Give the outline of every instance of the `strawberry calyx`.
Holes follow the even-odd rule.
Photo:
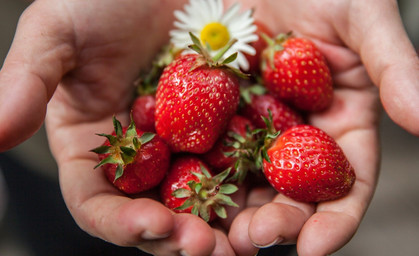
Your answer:
[[[238,207],[238,205],[227,195],[232,194],[238,190],[238,187],[233,184],[227,184],[223,183],[229,174],[231,169],[231,167],[213,177],[202,164],[200,166],[202,173],[191,172],[193,175],[197,177],[199,181],[192,180],[187,183],[189,189],[184,188],[180,188],[174,191],[172,195],[177,198],[186,198],[183,204],[175,209],[178,210],[184,210],[192,206],[191,213],[198,216],[199,216],[207,222],[210,220],[211,211],[213,210],[218,217],[226,219],[227,215],[224,205]]]
[[[150,70],[140,72],[139,77],[134,81],[134,85],[136,88],[136,95],[154,95],[157,89],[157,85],[164,68],[172,62],[175,58],[182,50],[176,48],[171,44],[166,44],[161,50],[153,61]]]
[[[133,163],[138,152],[142,145],[150,141],[154,138],[155,134],[154,133],[146,132],[139,136],[134,122],[132,118],[130,124],[127,129],[125,133],[124,132],[121,124],[114,115],[113,120],[114,130],[114,134],[107,134],[101,133],[95,135],[106,137],[110,145],[103,145],[93,149],[90,151],[99,154],[105,154],[109,155],[93,168],[97,168],[105,164],[116,164],[117,166],[114,182],[123,175],[124,170],[126,165]]]
[[[241,100],[243,101],[242,104],[251,104],[252,102],[252,95],[262,95],[266,94],[267,90],[265,86],[263,86],[261,81],[256,81],[258,82],[254,84],[249,86],[241,86],[240,88],[240,92]]]
[[[255,139],[255,134],[246,125],[246,133],[244,137],[237,133],[231,131],[227,133],[227,136],[232,139],[228,141],[224,141],[224,145],[234,149],[231,151],[227,151],[223,152],[225,156],[237,159],[234,164],[235,173],[226,181],[231,182],[237,182],[238,184],[242,184],[246,177],[249,171],[257,173],[261,167],[256,160],[257,152],[259,140]]]
[[[258,140],[257,141],[258,146],[255,150],[256,153],[255,160],[258,166],[262,167],[264,158],[267,162],[271,163],[270,159],[267,153],[267,151],[277,138],[280,135],[281,131],[277,131],[274,126],[273,124],[273,120],[271,111],[268,108],[268,118],[264,116],[261,116],[265,124],[266,128],[258,128],[253,131],[254,134],[257,135]]]
[[[270,163],[270,160],[267,151],[279,135],[281,132],[276,130],[273,124],[272,112],[268,109],[268,118],[261,115],[261,117],[265,123],[266,128],[257,128],[250,130],[247,126],[247,129],[245,137],[233,132],[228,132],[227,135],[233,140],[229,141],[225,141],[225,145],[234,149],[233,151],[224,152],[225,156],[235,158],[237,159],[234,166],[236,172],[227,181],[237,182],[239,185],[244,181],[249,171],[258,174],[263,165],[263,158]]]
[[[276,37],[272,38],[265,34],[266,33],[261,33],[261,37],[264,39],[268,46],[266,48],[263,52],[262,54],[263,58],[268,61],[266,61],[262,62],[262,70],[266,69],[266,65],[269,64],[269,65],[273,70],[274,68],[274,57],[275,53],[284,50],[283,43],[287,41],[292,35],[292,31],[291,31],[287,33],[281,33],[276,36]]]
[[[226,68],[230,70],[239,77],[248,79],[249,75],[244,73],[238,69],[227,65],[235,60],[236,60],[238,53],[236,52],[232,54],[223,60],[221,60],[224,55],[237,41],[237,39],[233,39],[228,42],[214,57],[211,57],[208,50],[204,47],[200,41],[194,34],[190,32],[189,34],[193,43],[188,47],[193,50],[201,56],[201,58],[197,58],[195,64],[191,67],[191,71],[201,66],[206,65],[210,67],[222,68]],[[209,45],[206,46],[210,49]]]

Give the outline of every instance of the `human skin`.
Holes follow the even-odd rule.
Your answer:
[[[88,151],[103,142],[94,133],[112,131],[111,119],[114,114],[124,123],[128,123],[128,106],[131,100],[132,84],[140,69],[147,67],[154,55],[168,39],[168,33],[173,21],[173,10],[182,8],[184,1],[96,0],[77,0],[71,1],[37,0],[23,13],[11,48],[0,73],[0,151],[6,150],[29,138],[41,125],[45,118],[50,148],[58,164],[61,190],[68,208],[78,225],[89,234],[121,246],[134,246],[157,255],[177,255],[182,251],[190,255],[254,255],[258,249],[282,238],[282,243],[297,243],[298,255],[325,255],[337,250],[347,243],[355,233],[374,193],[378,175],[379,152],[377,129],[381,103],[394,121],[413,134],[419,135],[419,76],[419,64],[417,56],[403,29],[395,1],[331,1],[284,0],[278,1],[242,1],[244,7],[255,7],[255,18],[263,21],[276,33],[292,30],[295,34],[313,39],[325,55],[331,67],[336,88],[335,99],[330,110],[310,116],[309,121],[334,137],[345,152],[356,171],[357,180],[349,195],[340,200],[313,205],[295,202],[276,193],[269,187],[248,191],[244,188],[234,199],[243,206],[231,213],[228,220],[213,227],[191,214],[174,214],[156,200],[153,191],[136,198],[129,198],[117,191],[98,170],[93,170],[98,158]],[[11,116],[9,108],[15,110]]]

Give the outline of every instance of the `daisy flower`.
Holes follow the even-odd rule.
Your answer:
[[[255,55],[255,49],[248,44],[255,41],[259,38],[255,33],[256,29],[251,9],[240,13],[240,4],[237,3],[233,5],[224,12],[223,0],[190,0],[190,2],[184,6],[184,11],[177,10],[173,13],[177,19],[174,23],[175,29],[170,31],[171,41],[175,47],[182,49],[188,49],[188,45],[192,43],[189,33],[190,32],[199,38],[203,45],[209,46],[209,52],[211,56],[214,56],[228,44],[231,40],[235,39],[238,41],[223,55],[227,57],[237,52],[237,59],[229,65],[248,71],[249,64],[244,54]],[[190,52],[189,50],[184,52]]]

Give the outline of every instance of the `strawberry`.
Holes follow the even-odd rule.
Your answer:
[[[303,119],[300,113],[293,109],[289,106],[269,94],[264,95],[251,95],[250,102],[244,105],[240,112],[240,114],[246,117],[258,128],[266,128],[266,125],[264,121],[261,116],[268,118],[270,110],[272,117],[273,127],[278,131],[283,132],[292,127],[304,123]]]
[[[224,131],[230,119],[236,112],[240,98],[238,78],[231,69],[226,68],[225,63],[234,59],[237,55],[227,58],[225,62],[219,63],[219,57],[211,59],[196,37],[192,40],[196,43],[192,48],[197,50],[199,54],[194,53],[181,55],[165,68],[160,78],[157,89],[156,100],[155,125],[157,134],[167,142],[173,152],[180,152],[205,153],[212,147],[218,138]]]
[[[234,168],[233,176],[232,180],[237,180],[240,184],[244,180],[247,170],[252,169],[253,163],[249,161],[249,155],[251,154],[248,150],[252,151],[253,147],[253,139],[250,133],[254,128],[251,122],[246,118],[236,114],[230,121],[228,125],[227,130],[223,136],[222,135],[211,150],[202,155],[202,158],[217,171],[221,171],[230,168]]]
[[[131,113],[136,126],[139,129],[146,132],[155,132],[155,107],[156,103],[155,96],[151,95],[145,95],[141,96],[137,96],[131,108]]]
[[[172,62],[176,55],[178,55],[178,51],[171,45],[165,45],[154,59],[150,70],[141,72],[137,80],[133,81],[136,88],[136,96],[131,108],[131,114],[138,129],[147,132],[155,132],[155,107],[156,103],[155,96],[159,79],[163,70],[168,64]]]
[[[299,125],[289,129],[274,140],[273,144],[265,151],[266,156],[263,161],[263,171],[267,179],[274,188],[279,192],[295,200],[306,202],[318,202],[338,199],[348,194],[356,178],[353,168],[347,159],[342,150],[333,138],[320,129],[310,125]]]
[[[264,50],[268,45],[266,41],[262,38],[262,34],[264,34],[272,38],[273,34],[271,31],[263,22],[259,21],[255,21],[253,25],[256,25],[257,29],[255,33],[259,38],[257,41],[250,43],[250,47],[251,46],[255,49],[256,53],[255,55],[244,54],[249,63],[249,68],[248,72],[251,74],[258,75],[260,72],[260,67],[261,57],[262,53]]]
[[[232,194],[238,189],[235,185],[222,183],[229,173],[229,169],[215,176],[212,176],[206,164],[198,158],[194,156],[181,156],[174,161],[167,176],[161,184],[161,198],[163,203],[170,209],[178,213],[191,213],[199,216],[207,222],[213,220],[217,217],[226,218],[226,211],[223,205],[233,206],[237,206],[227,194]]]
[[[331,74],[328,66],[324,57],[313,42],[304,38],[292,37],[288,35],[281,34],[273,40],[268,37],[263,37],[268,41],[269,47],[263,52],[262,61],[262,75],[265,85],[271,94],[287,103],[288,103],[301,110],[312,112],[317,111],[321,111],[329,107],[332,101],[333,95],[333,90]]]
[[[105,134],[97,134],[107,138],[103,145],[92,150],[94,152],[98,154],[100,162],[95,168],[101,166],[108,180],[116,187],[127,194],[133,194],[148,190],[158,185],[163,179],[169,167],[170,157],[170,150],[163,140],[159,138],[156,134],[144,132],[137,129],[132,120],[128,127],[122,127],[120,122],[114,117],[113,119],[114,131],[111,135]]]

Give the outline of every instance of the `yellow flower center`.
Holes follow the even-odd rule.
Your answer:
[[[212,50],[216,50],[220,49],[228,43],[230,39],[230,37],[227,27],[222,24],[217,22],[213,22],[208,24],[202,29],[200,36],[200,38],[204,45],[208,44],[211,48]]]

